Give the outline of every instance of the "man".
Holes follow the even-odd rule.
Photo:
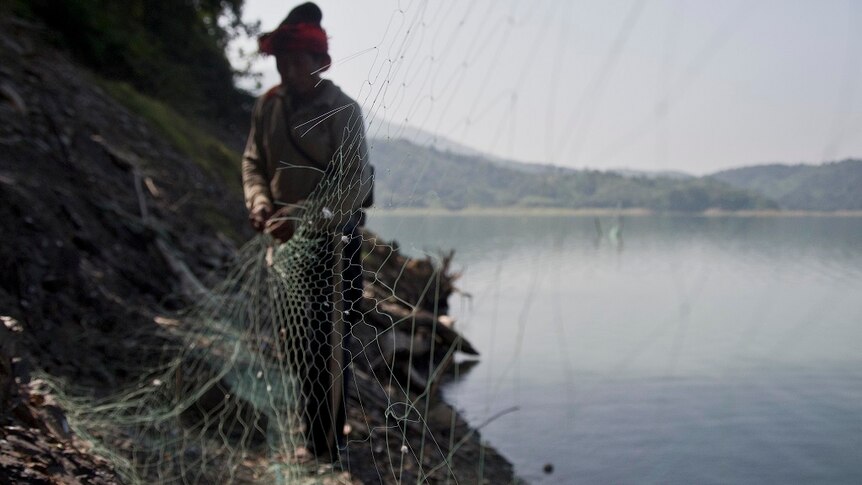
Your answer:
[[[259,98],[254,108],[251,128],[242,162],[243,187],[251,224],[256,230],[270,234],[277,242],[293,241],[276,249],[276,253],[302,247],[311,259],[299,264],[283,264],[285,271],[300,271],[299,283],[288,291],[300,295],[303,311],[287,319],[288,331],[281,329],[289,348],[300,354],[291,358],[296,362],[291,369],[301,381],[301,410],[308,451],[320,457],[336,457],[339,443],[343,444],[345,417],[345,372],[350,359],[348,350],[351,328],[360,314],[358,304],[362,292],[359,253],[361,240],[357,232],[362,209],[370,199],[372,179],[360,106],[331,82],[319,77],[331,64],[326,35],[320,24],[322,13],[314,3],[305,3],[293,9],[277,29],[259,37],[260,52],[275,57],[282,83]],[[279,270],[277,256],[274,271]]]

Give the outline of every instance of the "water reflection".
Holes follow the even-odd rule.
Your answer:
[[[573,477],[575,482],[781,483],[807,481],[860,482],[862,465],[854,456],[862,443],[862,298],[862,220],[850,218],[729,218],[673,217],[594,218],[584,217],[373,216],[369,226],[385,237],[394,237],[412,254],[455,248],[455,264],[465,269],[460,286],[473,295],[470,305],[451,301],[458,324],[483,355],[480,364],[447,391],[475,424],[513,405],[520,410],[490,423],[482,433],[516,463],[520,474],[541,483],[541,464],[551,461],[557,470],[547,483],[558,483],[561,477]],[[611,243],[610,230],[618,222],[626,243]]]

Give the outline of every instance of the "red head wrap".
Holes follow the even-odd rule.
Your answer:
[[[258,40],[260,52],[269,55],[276,55],[289,52],[306,52],[317,54],[328,55],[328,45],[326,33],[320,25],[309,23],[298,23],[294,24],[283,24],[272,32],[260,36]]]

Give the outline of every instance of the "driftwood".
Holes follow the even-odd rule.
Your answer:
[[[448,310],[448,297],[456,291],[455,282],[460,275],[450,269],[454,251],[441,254],[439,263],[435,263],[430,257],[419,259],[408,258],[401,254],[398,243],[394,241],[385,241],[370,231],[363,230],[363,269],[366,283],[383,289],[390,296],[395,297],[410,307],[414,307],[438,314],[446,314]]]
[[[454,327],[454,320],[448,316],[448,298],[456,289],[454,283],[459,275],[450,270],[453,253],[444,254],[436,264],[431,258],[411,259],[401,254],[396,242],[384,241],[366,229],[363,234],[363,266],[365,285],[362,306],[364,324],[354,330],[365,358],[358,361],[378,376],[384,375],[417,392],[435,394],[442,375],[451,364],[456,351],[475,356],[479,353]]]
[[[367,323],[371,323],[382,330],[392,327],[404,332],[414,333],[423,337],[432,338],[441,346],[447,349],[456,345],[460,351],[470,355],[479,356],[478,351],[458,332],[453,327],[454,321],[446,315],[435,316],[427,311],[415,308],[411,310],[409,307],[386,301],[374,301],[366,298],[363,302],[366,317],[370,317]]]

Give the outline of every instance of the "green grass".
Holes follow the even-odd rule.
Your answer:
[[[97,81],[110,95],[127,108],[144,119],[155,128],[178,150],[187,156],[205,171],[218,177],[230,190],[239,192],[241,186],[240,155],[229,148],[163,103],[138,92],[128,84],[110,81],[98,78]]]
[[[236,198],[238,205],[242,200],[241,185],[240,154],[233,151],[162,102],[140,93],[127,84],[106,80],[93,75],[95,82],[111,96],[131,111],[141,117],[181,153],[185,155],[205,171],[223,182],[229,192],[228,196]],[[199,216],[208,225],[220,231],[235,241],[240,242],[243,238],[236,224],[215,207],[206,206],[201,208]]]

